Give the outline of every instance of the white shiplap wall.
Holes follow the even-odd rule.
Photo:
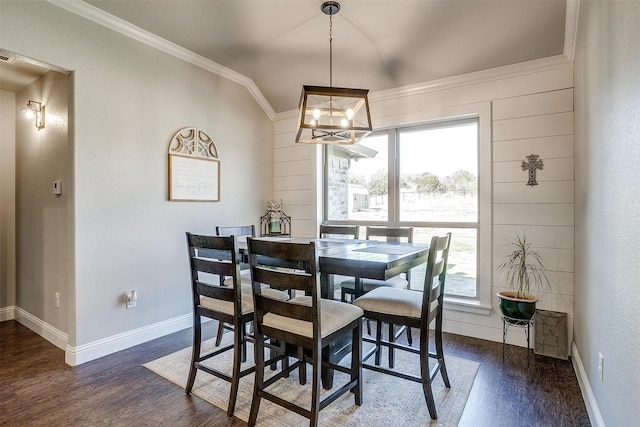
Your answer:
[[[540,298],[539,308],[568,313],[570,344],[573,303],[574,204],[573,199],[573,67],[566,61],[553,60],[536,62],[512,69],[507,68],[425,85],[370,95],[373,128],[405,125],[472,111],[478,106],[485,106],[491,117],[492,183],[492,266],[496,265],[508,249],[504,240],[524,231],[539,248],[553,269],[550,273],[553,289],[537,293]],[[294,144],[297,111],[276,115],[274,151],[274,196],[284,199],[287,213],[291,215],[293,234],[315,236],[321,219],[320,147],[312,145],[298,145]],[[502,325],[498,314],[495,293],[502,288],[501,276],[493,270],[491,281],[491,295],[486,302],[494,307],[489,315],[462,310],[448,310],[445,314],[445,331],[498,341],[502,341]],[[544,169],[538,172],[538,187],[526,186],[527,172],[521,170],[521,162],[531,153],[540,155],[544,162]],[[509,343],[525,345],[524,335],[514,329],[508,336]]]
[[[319,157],[316,153],[319,147],[313,144],[294,144],[297,116],[284,119],[276,120],[274,127],[274,197],[284,199],[284,212],[292,217],[292,233],[299,236],[315,236],[317,214],[314,213],[318,204],[315,199],[319,192],[314,190],[319,183],[315,173],[321,173],[315,165]]]
[[[534,291],[539,298],[538,308],[567,313],[569,342],[572,341],[574,276],[574,167],[573,144],[573,88],[567,88],[497,100],[492,103],[493,137],[493,243],[494,247],[493,264],[497,264],[510,250],[506,243],[517,233],[524,234],[538,248],[547,261],[551,270],[549,277],[552,287]],[[537,186],[526,186],[528,175],[526,171],[522,171],[521,164],[528,154],[538,154],[544,163],[543,170],[537,170]],[[499,273],[494,273],[494,292],[504,289],[504,282]]]

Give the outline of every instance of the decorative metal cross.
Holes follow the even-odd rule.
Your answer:
[[[530,154],[532,155],[526,156],[529,162],[522,161],[521,167],[523,171],[528,170],[528,181],[526,185],[533,186],[538,185],[536,178],[536,170],[538,169],[543,170],[543,160],[539,159],[539,155]]]

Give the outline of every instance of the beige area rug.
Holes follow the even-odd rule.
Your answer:
[[[430,419],[421,387],[418,383],[363,369],[363,405],[355,406],[353,393],[347,393],[320,411],[320,426],[380,427],[393,425],[402,426],[457,426],[462,414],[479,367],[478,363],[448,356],[446,361],[451,387],[446,389],[439,374],[433,382],[433,389],[439,418],[434,421]],[[183,388],[186,383],[192,348],[187,348],[143,365],[148,369]],[[230,383],[198,370],[193,391],[195,395],[226,411]],[[305,425],[308,421],[301,416],[262,399],[257,422],[258,426],[276,427]],[[297,369],[290,378],[281,380],[268,390],[287,400],[310,407],[310,379],[305,387],[298,384]],[[253,389],[253,375],[248,375],[240,380],[238,397],[234,416],[248,421]],[[419,360],[417,355],[396,351],[396,366],[417,373]],[[227,372],[231,372],[231,350],[209,361]],[[346,382],[347,376],[336,371],[333,386],[340,386]],[[203,352],[213,348],[214,340],[203,342]],[[249,359],[245,367],[252,363],[253,346],[249,345],[248,350]],[[232,334],[227,333],[222,344],[229,342]],[[351,356],[347,356],[342,362],[347,364]],[[309,366],[308,375],[312,372]]]

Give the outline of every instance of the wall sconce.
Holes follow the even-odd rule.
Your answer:
[[[26,107],[20,109],[24,113],[26,117],[30,119],[35,118],[35,125],[38,130],[45,128],[45,106],[38,102],[31,100],[29,100]]]

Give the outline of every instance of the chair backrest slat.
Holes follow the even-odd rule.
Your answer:
[[[359,239],[359,231],[360,227],[356,225],[339,225],[321,224],[319,231],[319,238],[346,238]]]
[[[248,225],[246,226],[216,226],[216,235],[221,236],[237,236],[235,237],[244,236],[255,237],[255,225]]]
[[[233,274],[233,265],[230,261],[218,259],[212,259],[194,258],[194,264],[197,271],[212,274],[230,276]]]
[[[255,310],[259,310],[265,313],[271,313],[299,320],[311,322],[313,321],[313,313],[311,307],[303,305],[289,303],[285,301],[276,300],[263,295],[256,295],[254,304]]]
[[[311,292],[311,281],[308,273],[287,268],[275,267],[260,265],[253,269],[254,280],[260,283],[268,284],[272,287],[290,290],[299,290],[306,293]],[[263,260],[265,258],[260,257],[259,260]]]
[[[394,242],[405,241],[411,243],[413,242],[413,227],[390,227],[370,226],[366,226],[366,240],[372,240],[372,237],[385,237],[387,242]]]
[[[207,283],[198,281],[197,286],[197,291],[198,295],[212,298],[225,301],[229,301],[233,302],[235,299],[235,289],[231,287],[222,287],[218,285],[214,285]]]

